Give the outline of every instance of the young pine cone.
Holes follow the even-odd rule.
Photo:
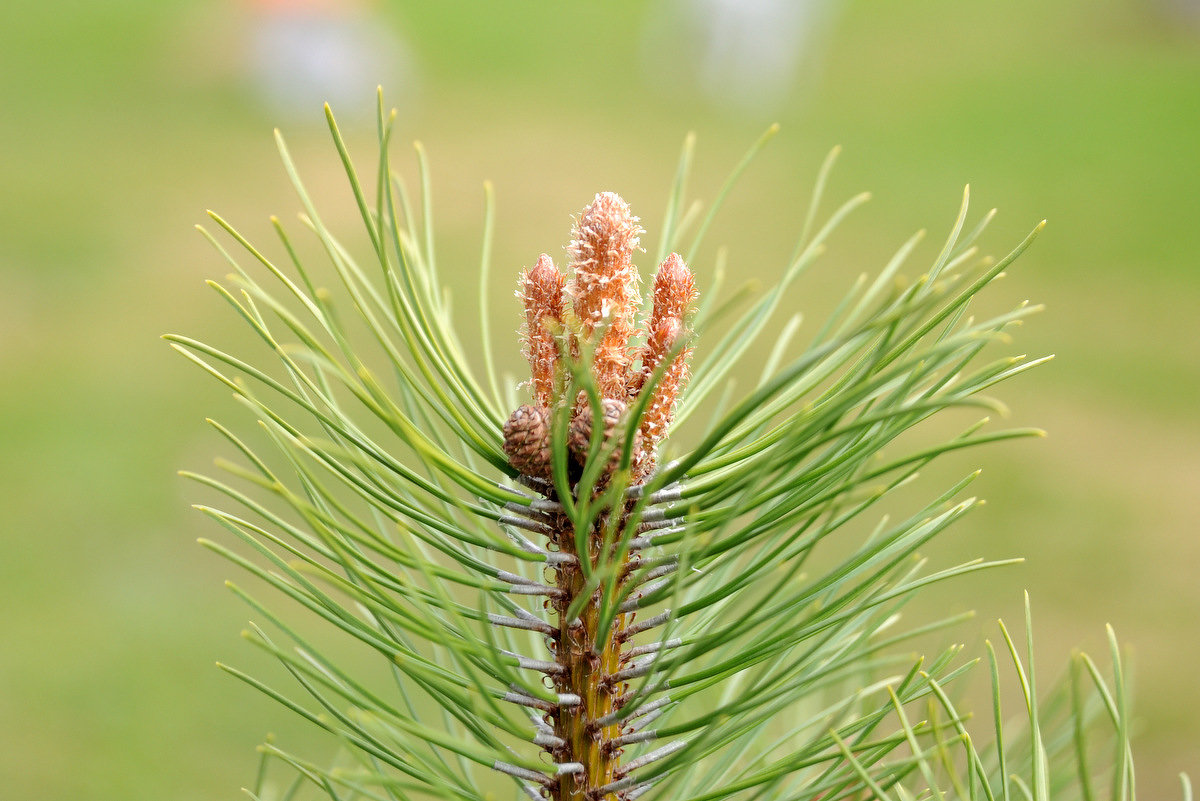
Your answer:
[[[618,467],[622,457],[626,404],[618,399],[604,398],[601,402],[603,425],[603,452],[610,451],[604,471],[605,476],[611,475]],[[590,447],[593,429],[593,419],[592,408],[589,403],[581,403],[570,424],[568,445],[577,462],[581,465],[585,463]],[[641,433],[634,431],[634,454],[640,449]]]
[[[504,450],[511,465],[523,474],[549,480],[551,476],[550,413],[545,407],[523,405],[513,412],[503,426]]]

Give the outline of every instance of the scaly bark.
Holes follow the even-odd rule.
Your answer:
[[[559,622],[555,648],[555,658],[565,671],[556,677],[556,691],[579,696],[579,705],[561,707],[551,715],[555,734],[566,743],[552,753],[557,763],[577,762],[584,766],[582,773],[563,775],[552,788],[550,797],[556,801],[617,801],[616,793],[599,794],[598,789],[618,779],[621,749],[612,746],[612,741],[620,736],[621,723],[599,726],[596,722],[617,711],[627,684],[610,679],[621,669],[623,636],[630,615],[617,614],[606,632],[598,632],[600,613],[599,590],[585,604],[579,617],[569,621],[566,616],[568,609],[586,588],[586,579],[579,564],[564,564],[557,569],[557,586],[564,593],[552,603]],[[599,560],[602,537],[594,530],[588,538],[589,554],[575,553],[574,532],[564,517],[554,528],[553,541],[563,553],[570,553],[594,566]]]

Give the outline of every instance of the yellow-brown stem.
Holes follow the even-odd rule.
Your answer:
[[[579,696],[579,705],[562,707],[553,716],[554,733],[566,743],[553,754],[557,763],[578,762],[585,767],[581,773],[563,775],[550,790],[553,801],[618,801],[615,793],[597,795],[597,789],[616,780],[621,751],[605,745],[620,735],[620,723],[599,727],[594,722],[618,710],[618,700],[627,685],[610,683],[606,678],[620,671],[622,637],[629,615],[618,614],[603,637],[597,637],[600,613],[599,592],[594,593],[577,619],[568,621],[565,614],[574,601],[586,588],[585,576],[578,565],[564,565],[558,569],[557,585],[565,594],[553,603],[559,620],[555,657],[566,670],[556,677],[556,692]],[[590,554],[576,554],[570,524],[566,523],[556,531],[555,539],[561,550],[596,564],[601,543],[598,535],[589,537]],[[597,651],[596,642],[604,643]]]

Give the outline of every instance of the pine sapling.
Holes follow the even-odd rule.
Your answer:
[[[797,320],[771,327],[789,289],[823,252],[832,232],[866,197],[853,197],[820,226],[815,216],[833,156],[823,165],[797,247],[777,283],[737,314],[719,297],[722,271],[701,247],[714,213],[747,161],[738,167],[708,214],[682,213],[692,140],[684,147],[645,298],[636,265],[644,231],[627,204],[612,191],[597,194],[574,223],[563,272],[543,253],[517,279],[528,380],[508,386],[491,361],[488,238],[478,280],[484,381],[477,379],[438,279],[427,165],[419,146],[420,213],[388,161],[392,123],[379,105],[380,160],[372,193],[365,190],[331,114],[328,122],[365,230],[363,242],[346,245],[326,227],[280,137],[278,145],[325,264],[318,266],[276,221],[284,267],[215,213],[211,218],[257,265],[251,269],[205,232],[234,270],[230,287],[211,283],[272,354],[272,369],[186,336],[167,337],[178,350],[226,385],[258,423],[249,435],[213,423],[241,460],[220,462],[233,481],[186,473],[240,508],[199,507],[239,543],[203,542],[294,603],[286,617],[233,583],[258,618],[245,637],[277,659],[301,695],[222,666],[338,740],[344,755],[327,766],[268,742],[252,799],[299,799],[307,790],[332,799],[487,801],[503,797],[558,801],[936,799],[1097,798],[1097,776],[1107,778],[1113,800],[1133,798],[1128,701],[1114,637],[1111,687],[1093,660],[1078,654],[1067,678],[1046,695],[1036,689],[1030,637],[1020,648],[1002,625],[1003,647],[988,646],[996,742],[978,749],[953,691],[972,665],[955,645],[914,658],[913,641],[962,621],[961,614],[905,626],[902,608],[932,585],[1018,559],[931,568],[919,550],[977,506],[968,475],[910,509],[895,496],[932,460],[963,448],[1041,433],[1030,429],[991,431],[985,416],[949,439],[914,448],[900,437],[946,409],[1003,409],[986,391],[1045,360],[977,357],[1037,308],[1024,303],[999,315],[972,316],[972,303],[1027,247],[1037,230],[1000,261],[980,258],[973,244],[992,215],[967,230],[968,196],[932,264],[906,280],[900,274],[922,237],[910,238],[874,279],[860,279],[830,319],[796,348]],[[311,639],[292,622],[295,605],[381,659],[386,677]],[[1023,703],[1020,722],[1004,720],[1000,662],[1012,661]],[[752,354],[762,374],[739,401],[729,380]],[[1098,752],[1095,719],[1110,722],[1109,751]],[[294,772],[291,784],[274,784],[279,762]],[[492,231],[489,187],[485,235]]]

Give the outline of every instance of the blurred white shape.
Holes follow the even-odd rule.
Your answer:
[[[1171,21],[1191,26],[1200,29],[1200,0],[1158,0],[1158,4],[1163,15]]]
[[[816,61],[827,20],[831,0],[665,0],[653,4],[644,39],[646,62],[653,79],[677,89],[681,86],[698,92],[717,104],[767,109],[783,101],[795,86],[802,65]]]
[[[249,30],[247,67],[256,90],[275,111],[306,119],[327,100],[342,117],[374,114],[373,96],[376,85],[386,86],[391,103],[403,96],[408,105],[415,91],[414,69],[409,50],[396,30],[363,3],[331,0],[255,0],[251,3],[252,21]]]

